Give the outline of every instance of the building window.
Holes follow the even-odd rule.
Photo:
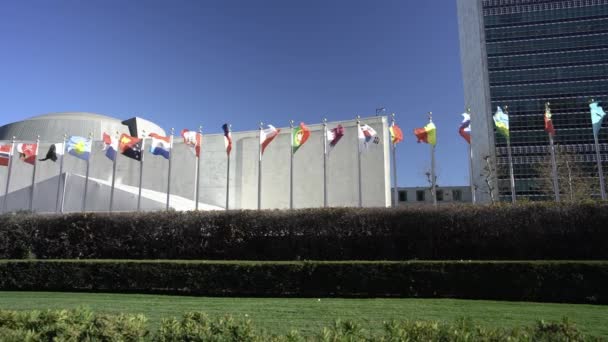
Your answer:
[[[452,190],[452,196],[454,201],[462,201],[462,191],[460,190]]]
[[[406,202],[407,200],[407,191],[400,191],[398,192],[399,196],[399,202]]]
[[[443,201],[444,197],[443,194],[444,196],[443,190],[436,190],[436,196],[438,201]]]
[[[425,201],[425,191],[423,190],[417,190],[416,193],[416,197],[417,201]]]

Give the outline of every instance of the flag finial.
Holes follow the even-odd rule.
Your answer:
[[[260,130],[264,128],[263,127],[264,124],[261,120],[259,123],[259,128]]]
[[[171,135],[174,135],[174,129],[172,126],[171,131]]]
[[[504,111],[506,115],[508,112],[508,105],[504,105]]]
[[[360,115],[358,115],[357,114],[356,119],[357,124],[360,124]]]
[[[471,113],[471,109],[472,108],[468,107],[467,106],[466,111],[469,115]]]
[[[432,122],[432,113],[430,110],[427,114],[429,118],[429,121]]]
[[[595,101],[592,97],[589,102],[592,103],[596,102]]]
[[[323,118],[322,121],[325,126],[327,123],[327,118]]]
[[[290,120],[290,127],[293,128],[294,126],[293,127],[294,123],[294,120]]]

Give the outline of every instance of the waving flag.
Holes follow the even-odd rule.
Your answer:
[[[462,116],[463,116],[463,120],[459,128],[459,133],[470,145],[471,141],[471,136],[470,131],[471,133],[470,122],[470,114],[468,113],[463,113]]]
[[[148,134],[152,139],[150,148],[150,152],[155,155],[160,155],[169,160],[171,148],[171,142],[170,137],[162,136],[155,133]]]
[[[229,155],[231,151],[232,147],[232,136],[231,134],[229,125],[226,123],[222,125],[222,128],[224,132],[224,139],[226,151],[227,154]]]
[[[67,143],[67,152],[72,155],[80,159],[88,160],[90,155],[92,143],[91,140],[80,136],[71,136]]]
[[[547,105],[544,115],[545,131],[549,134],[553,136],[555,135],[555,130],[552,121],[552,115],[549,107]]]
[[[496,112],[493,117],[497,131],[506,138],[509,138],[510,134],[509,127],[509,119],[508,115],[503,112],[500,106],[498,106]]]
[[[33,165],[35,162],[37,155],[38,149],[38,145],[36,144],[24,143],[19,143],[16,147],[17,151],[20,155],[20,159],[25,162]]]
[[[265,149],[278,134],[279,134],[280,130],[271,125],[267,125],[267,129],[261,130],[260,138],[259,142],[262,148],[262,154],[264,153]]]
[[[181,136],[183,137],[184,141],[184,143],[192,148],[194,152],[196,157],[200,157],[200,149],[202,142],[202,134],[195,131],[191,131],[184,128],[181,132]]]
[[[376,131],[368,125],[364,124],[365,125],[358,125],[359,150],[362,151],[368,148],[372,144],[379,144],[379,138]]]
[[[401,129],[393,122],[389,128],[390,135],[392,144],[396,144],[402,141],[403,141],[403,134]]]
[[[123,133],[120,137],[119,143],[119,147],[120,153],[128,157],[136,160],[141,161],[142,149],[142,139],[135,137],[133,137]]]
[[[107,156],[106,157],[113,161],[115,160],[118,149],[119,141],[108,134],[104,132],[103,135],[103,140],[104,146],[103,150],[106,151],[105,155]]]
[[[46,154],[45,158],[38,160],[40,161],[53,160],[51,161],[56,162],[58,158],[58,155],[63,155],[64,151],[64,144],[62,143],[57,143],[50,145],[48,152]]]
[[[12,144],[8,144],[6,145],[0,145],[0,166],[8,166],[10,158],[12,154]]]
[[[603,109],[596,100],[589,105],[590,109],[591,117],[593,128],[594,136],[598,136],[602,123],[603,119],[606,114]]]
[[[306,125],[302,122],[301,122],[299,126],[293,129],[292,130],[292,145],[293,153],[295,153],[308,139],[310,135],[310,131]]]
[[[422,142],[427,143],[433,146],[437,145],[436,144],[436,127],[432,121],[422,128],[416,128],[414,131],[415,136],[417,137],[417,141],[418,143]]]
[[[330,130],[327,130],[327,138],[329,142],[329,146],[333,148],[344,135],[344,129],[342,125],[338,124],[336,127]]]

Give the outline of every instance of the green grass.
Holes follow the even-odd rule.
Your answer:
[[[479,325],[491,327],[510,327],[534,324],[538,320],[557,321],[566,316],[572,321],[586,334],[608,337],[608,306],[541,303],[443,299],[366,299],[314,298],[222,298],[152,295],[85,293],[17,292],[0,292],[0,309],[20,310],[65,309],[83,306],[99,312],[110,313],[144,313],[150,320],[150,325],[155,328],[163,317],[179,316],[187,311],[203,311],[213,316],[230,314],[238,318],[250,318],[258,326],[275,333],[284,333],[296,328],[305,334],[319,331],[320,327],[329,325],[337,318],[359,321],[366,329],[378,329],[383,321],[395,319],[400,320],[429,320],[452,321],[462,317],[470,317]]]

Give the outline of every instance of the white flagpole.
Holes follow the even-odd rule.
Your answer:
[[[14,135],[12,138],[11,145],[11,149],[9,153],[8,168],[7,180],[6,185],[5,192],[3,200],[2,213],[6,212],[6,206],[9,189],[10,181],[11,177],[13,153],[14,152],[15,142],[16,137]]]
[[[145,130],[142,130],[143,137],[142,137],[141,141],[140,162],[140,170],[139,185],[138,194],[137,211],[140,211],[141,207],[141,198],[143,179],[144,160],[145,148],[145,143],[146,135]]]
[[[33,211],[34,204],[35,186],[36,169],[38,156],[40,140],[40,136],[38,135],[37,137],[35,155],[33,167],[32,180],[30,192],[30,196],[29,209],[31,211]]]
[[[323,117],[323,146],[324,150],[323,151],[324,155],[323,162],[323,179],[324,203],[324,207],[328,206],[327,180],[327,167],[328,147],[327,142],[328,138],[327,135],[327,119]]]
[[[548,134],[550,145],[551,160],[552,166],[553,187],[555,199],[556,202],[560,202],[559,182],[557,172],[557,168],[555,152],[553,136],[551,132],[547,132]],[[550,104],[548,101],[545,105],[545,117],[548,110],[550,112]]]
[[[67,140],[67,134],[64,134],[63,142],[62,147],[63,150],[61,154],[60,161],[58,180],[57,186],[56,203],[56,208],[55,212],[59,212],[60,208],[60,205],[62,201],[60,197],[62,181],[63,165],[64,160],[63,160],[66,148]]]
[[[258,174],[258,210],[262,209],[261,208],[261,204],[262,178],[262,138],[263,126],[263,122],[260,122],[259,131],[259,153]]]
[[[357,135],[358,155],[357,153],[358,159],[358,207],[362,207],[362,182],[361,161],[361,153],[362,148],[361,143],[359,140],[359,136],[361,128],[360,125],[360,117],[358,114],[356,118],[357,130]]]
[[[169,210],[170,204],[170,190],[171,180],[172,160],[173,152],[174,132],[174,128],[171,128],[170,143],[170,151],[168,165],[168,173],[167,184],[166,205],[166,210]]]
[[[594,133],[594,138],[596,157],[597,164],[600,183],[600,189],[602,201],[606,199],[606,195],[605,188],[603,172],[601,161],[601,157],[600,153],[599,148],[598,136]]]
[[[473,172],[473,158],[472,139],[472,135],[468,135],[470,136],[470,140],[468,146],[469,171],[469,176],[470,188],[472,199],[472,203],[476,205],[476,197],[474,181]],[[470,108],[466,108],[468,109],[466,110],[469,115],[470,122],[469,123],[469,127],[471,127],[472,121]]]
[[[430,143],[431,151],[431,195],[433,200],[433,204],[436,208],[437,206],[437,194],[436,185],[435,164],[435,145],[431,144]],[[432,112],[428,112],[429,120],[432,124]]]
[[[509,164],[510,178],[511,193],[512,203],[516,203],[516,198],[515,185],[514,174],[512,158],[510,142],[510,132],[509,130],[509,134],[507,138],[506,137],[507,144],[508,160]],[[504,106],[505,108],[505,113],[508,117],[508,106]]]
[[[293,151],[294,143],[294,134],[293,130],[294,126],[293,127],[294,121],[290,119],[290,141],[291,139],[290,148],[290,197],[289,208],[293,210],[293,167],[294,155]]]
[[[225,210],[229,210],[229,193],[230,185],[229,187],[230,181],[230,153],[227,152],[227,168],[226,173],[227,171],[226,182],[226,201]],[[227,129],[229,133],[227,134],[230,134],[231,130],[231,125],[227,123]],[[227,137],[223,138],[226,139],[226,138]]]
[[[113,202],[115,187],[115,182],[116,168],[118,156],[121,153],[117,150],[115,150],[115,155],[113,161],[112,179],[111,186],[110,201],[109,208],[109,212],[113,212]],[[117,134],[120,132],[116,132],[115,138],[119,139],[119,135]]]
[[[396,209],[398,206],[398,195],[397,174],[396,149],[396,142],[391,142],[391,148],[393,163],[393,205]],[[395,113],[391,113],[391,125],[394,126],[395,124]],[[390,138],[390,133],[389,135],[389,140]]]
[[[196,169],[195,167],[196,172],[195,191],[195,210],[198,210],[199,206],[200,184],[200,155],[202,152],[202,124],[199,128],[198,135],[196,139],[195,152],[196,154],[196,148],[198,145],[199,151],[198,155],[197,153],[196,164]],[[197,144],[199,139],[201,140],[201,145]]]
[[[86,161],[86,174],[85,179],[84,194],[83,198],[81,211],[84,212],[86,208],[87,191],[88,189],[89,171],[90,161],[92,149],[91,147],[91,152],[89,152],[89,156]],[[92,133],[90,133],[89,136],[90,143],[92,144]]]

